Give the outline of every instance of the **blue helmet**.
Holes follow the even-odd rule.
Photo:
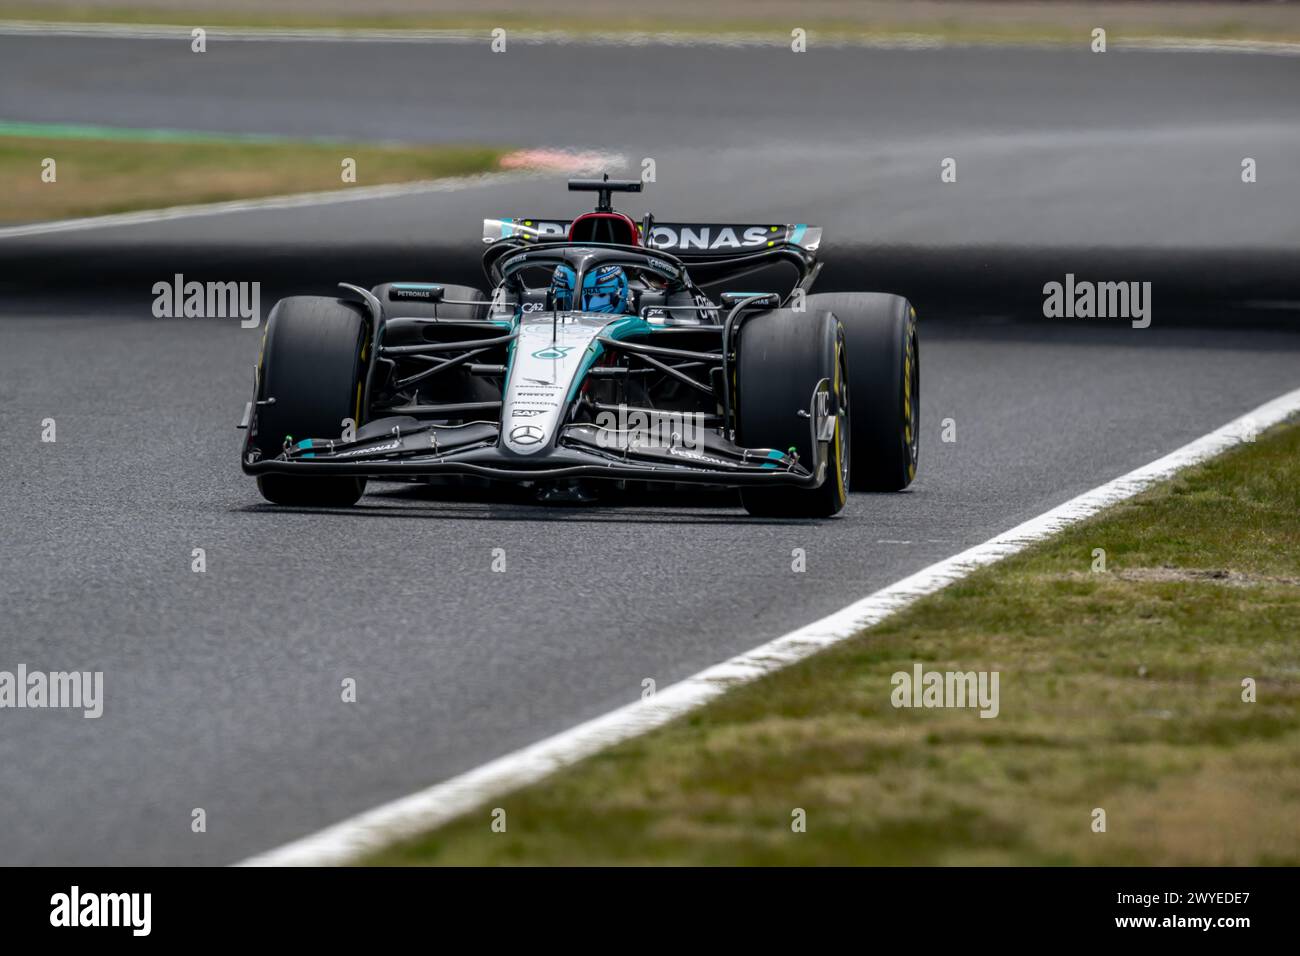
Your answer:
[[[629,302],[629,285],[624,270],[616,265],[604,265],[587,272],[584,278],[580,311],[604,313],[626,313]],[[574,270],[566,264],[560,264],[553,274],[551,286],[556,309],[572,309],[573,288],[576,277]]]

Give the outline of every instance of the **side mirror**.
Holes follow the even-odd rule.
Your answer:
[[[742,304],[747,308],[777,308],[780,304],[780,296],[776,293],[724,292],[720,297],[723,304],[728,307],[733,308]]]
[[[443,301],[445,289],[441,286],[425,283],[405,283],[395,282],[390,284],[388,295],[389,301],[418,301],[438,303]]]

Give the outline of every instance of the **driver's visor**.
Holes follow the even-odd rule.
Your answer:
[[[612,311],[616,301],[616,296],[600,292],[584,293],[583,300],[583,310],[597,312]]]

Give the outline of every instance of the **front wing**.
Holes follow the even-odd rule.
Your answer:
[[[588,478],[724,485],[784,485],[814,489],[826,478],[827,460],[825,445],[835,423],[826,417],[827,401],[818,401],[818,392],[829,390],[829,381],[823,380],[814,392],[807,410],[791,410],[807,420],[814,461],[802,461],[791,451],[743,448],[710,431],[692,448],[680,443],[641,443],[637,432],[623,432],[584,423],[566,425],[554,447],[543,456],[524,457],[501,447],[499,423],[482,421],[453,426],[402,420],[379,420],[364,427],[353,441],[314,438],[288,443],[280,455],[267,459],[245,454],[242,470],[249,475],[274,474],[358,476],[399,479],[462,474],[508,481],[540,481],[571,478]]]

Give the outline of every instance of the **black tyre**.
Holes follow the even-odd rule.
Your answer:
[[[853,397],[852,420],[852,467],[855,491],[897,491],[906,488],[916,476],[919,458],[919,352],[915,311],[904,297],[880,293],[842,293],[808,295],[805,304],[808,313],[827,311],[834,313],[844,328],[850,373],[850,390]]]
[[[341,436],[344,419],[351,418],[359,428],[362,423],[361,390],[369,332],[364,307],[342,300],[320,297],[293,297],[278,301],[267,321],[259,367],[257,400],[275,399],[272,404],[258,405],[248,443],[266,459],[281,454],[286,440]],[[364,493],[366,478],[267,474],[258,477],[258,488],[265,499],[276,504],[302,506],[350,506]]]
[[[390,282],[374,287],[371,291],[381,303],[385,318],[400,317],[459,319],[485,319],[488,311],[488,299],[481,290],[471,287],[442,283],[418,283]],[[445,302],[435,303],[420,298],[421,285],[436,285],[442,288]],[[456,303],[469,301],[483,305],[464,305]]]
[[[830,383],[831,413],[837,416],[833,439],[823,444],[828,463],[824,482],[814,490],[794,487],[746,487],[740,492],[745,509],[752,515],[782,517],[828,517],[841,511],[847,499],[850,477],[851,436],[848,361],[844,333],[838,320],[830,312],[807,313],[779,310],[745,319],[737,340],[736,389],[737,442],[746,447],[797,451],[800,461],[809,465],[817,459],[811,432],[811,420],[799,413],[808,411],[817,383],[826,378]]]

